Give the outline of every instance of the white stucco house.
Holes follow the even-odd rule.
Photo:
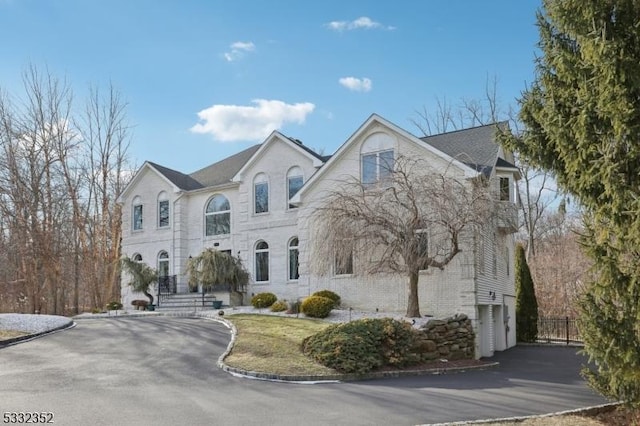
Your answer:
[[[286,300],[301,299],[318,290],[329,289],[341,295],[343,306],[372,311],[406,312],[407,302],[407,278],[391,274],[365,274],[350,270],[335,270],[321,276],[312,273],[309,264],[312,215],[324,192],[338,178],[346,175],[368,179],[375,177],[379,163],[401,156],[424,159],[435,166],[453,168],[462,179],[487,178],[492,189],[493,201],[503,214],[472,235],[461,252],[443,269],[429,269],[420,276],[420,308],[422,313],[438,317],[465,314],[472,320],[477,333],[476,357],[486,356],[515,345],[514,233],[517,229],[516,184],[519,174],[511,155],[496,143],[496,124],[420,138],[373,113],[332,156],[319,155],[299,141],[275,131],[263,142],[193,173],[186,174],[149,162],[144,163],[118,200],[122,206],[122,250],[125,255],[157,267],[161,276],[170,276],[175,284],[169,291],[189,292],[185,270],[188,259],[211,247],[239,257],[252,275],[243,301],[248,304],[252,294],[269,291]],[[123,283],[122,296],[124,304],[141,297]]]

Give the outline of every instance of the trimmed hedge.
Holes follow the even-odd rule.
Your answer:
[[[275,294],[268,292],[260,293],[253,296],[251,300],[252,307],[260,309],[263,308],[268,308],[277,301],[277,297]]]
[[[320,296],[310,296],[305,298],[301,305],[301,312],[305,314],[306,316],[316,318],[326,318],[334,307],[334,301],[328,298]]]
[[[380,319],[364,319],[333,325],[318,333],[307,338],[303,342],[303,353],[323,365],[341,372],[362,374],[386,366],[405,366],[419,362],[419,356],[412,351],[417,340],[417,333],[410,324],[389,318]]]
[[[329,290],[322,290],[316,292],[311,295],[314,296],[319,296],[328,298],[334,301],[334,308],[336,308],[340,306],[341,300],[340,296],[334,292]]]
[[[281,312],[287,310],[288,305],[286,301],[279,300],[277,301],[271,305],[270,310],[273,312]]]

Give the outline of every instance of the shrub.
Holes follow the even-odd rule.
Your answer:
[[[334,292],[329,290],[322,290],[316,292],[311,295],[314,296],[318,296],[325,297],[330,299],[334,302],[334,306],[332,307],[336,308],[340,306],[341,300],[340,296]]]
[[[317,318],[326,318],[332,310],[334,305],[334,301],[328,298],[320,296],[308,296],[302,303],[300,307],[301,308],[301,312],[310,317]]]
[[[121,303],[117,301],[110,301],[106,306],[107,310],[118,310],[122,309],[123,306],[122,303]]]
[[[278,301],[277,301],[271,305],[270,310],[273,312],[281,312],[287,310],[287,302],[285,301],[280,300]]]
[[[252,306],[259,309],[264,308],[268,308],[277,301],[277,297],[275,294],[268,292],[260,293],[253,296],[251,301]]]
[[[134,300],[131,302],[132,306],[136,306],[136,310],[141,310],[139,309],[145,310],[149,302],[145,300],[137,299],[139,300]]]
[[[380,319],[364,319],[333,325],[318,333],[307,338],[303,342],[303,352],[307,355],[323,365],[341,372],[362,374],[387,365],[392,366],[404,366],[419,362],[419,356],[411,352],[416,340],[416,331],[407,323],[387,318]]]

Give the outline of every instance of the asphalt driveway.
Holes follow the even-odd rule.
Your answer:
[[[215,362],[229,342],[229,331],[222,324],[202,319],[159,317],[80,320],[75,328],[5,348],[0,350],[0,412],[51,412],[58,425],[208,425],[215,424],[238,425],[328,425],[409,425],[546,413],[605,403],[604,399],[590,390],[579,376],[579,369],[584,360],[571,348],[517,347],[494,357],[502,365],[488,370],[438,376],[428,376],[316,385],[268,382],[234,377],[218,369]]]

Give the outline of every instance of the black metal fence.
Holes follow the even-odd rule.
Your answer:
[[[567,317],[561,318],[554,318],[538,317],[538,341],[552,343],[564,343],[568,344],[575,343],[582,343],[582,339],[580,336],[576,319]]]

